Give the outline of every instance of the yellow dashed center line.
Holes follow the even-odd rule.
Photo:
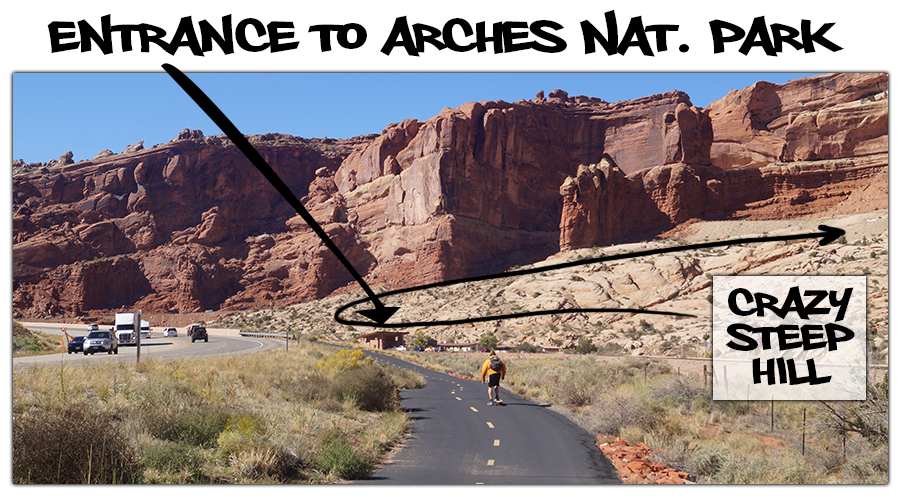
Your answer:
[[[498,439],[496,440],[494,440],[493,446],[495,446],[495,447],[500,445],[500,440]]]
[[[478,410],[476,408],[472,407],[469,408],[474,412],[478,412]]]
[[[487,426],[490,428],[494,428],[494,425],[490,422],[486,422]]]
[[[494,464],[494,460],[492,459],[487,461],[487,466],[493,466]]]
[[[461,401],[463,400],[459,397],[454,398],[459,401]]]

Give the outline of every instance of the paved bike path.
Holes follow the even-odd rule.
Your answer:
[[[426,377],[426,388],[401,391],[402,406],[412,419],[412,434],[403,447],[372,477],[356,484],[432,485],[499,484],[511,485],[619,484],[620,480],[613,466],[595,444],[595,437],[559,414],[539,404],[520,398],[501,386],[501,396],[506,406],[488,406],[487,385],[432,371],[390,356],[369,352],[376,359],[418,372]]]

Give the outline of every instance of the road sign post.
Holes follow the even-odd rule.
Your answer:
[[[140,363],[141,347],[141,317],[142,313],[140,309],[134,314],[134,331],[136,335],[136,363]]]

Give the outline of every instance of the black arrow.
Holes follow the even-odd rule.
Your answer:
[[[662,315],[682,317],[697,317],[691,314],[665,311],[630,308],[573,308],[569,309],[541,310],[460,319],[447,320],[400,322],[388,324],[381,324],[377,326],[387,328],[404,328],[430,326],[448,326],[530,317],[560,314],[587,313],[624,313],[639,314]],[[352,326],[375,326],[369,322],[351,320],[337,319],[339,323]],[[336,315],[353,306],[369,300],[364,298],[341,307]]]
[[[615,260],[648,256],[660,254],[742,244],[814,238],[820,238],[820,245],[826,245],[836,240],[845,234],[844,230],[824,225],[818,225],[819,232],[815,232],[781,236],[752,237],[645,250],[641,251],[610,255],[528,269],[523,269],[488,275],[451,280],[391,291],[378,294],[378,298],[405,293],[458,284],[514,277]],[[334,317],[336,322],[347,325],[362,326],[378,326],[396,328],[415,326],[432,326],[487,321],[494,319],[507,319],[514,317],[533,316],[577,312],[637,312],[649,314],[665,314],[683,316],[683,314],[658,311],[622,309],[587,310],[582,311],[567,309],[529,312],[503,316],[475,318],[467,320],[460,320],[388,324],[384,322],[376,324],[347,320],[340,317],[342,312],[356,305],[368,302],[368,298],[351,302],[336,310]]]
[[[380,325],[384,323],[400,308],[385,306],[347,259],[287,186],[243,135],[226,116],[205,94],[199,87],[177,68],[169,64],[162,64],[163,68],[228,137],[289,203],[346,268],[367,294],[376,309],[356,311]]]

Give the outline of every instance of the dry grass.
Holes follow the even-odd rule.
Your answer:
[[[504,358],[508,366],[507,387],[526,398],[553,404],[555,409],[592,433],[615,435],[632,442],[645,442],[656,450],[658,459],[690,474],[695,482],[714,484],[885,484],[888,480],[888,445],[877,446],[857,433],[836,434],[828,424],[829,415],[823,406],[813,402],[774,402],[775,419],[773,427],[770,402],[747,402],[713,401],[711,389],[698,374],[678,374],[664,361],[629,357],[613,360],[590,356],[560,358],[545,356],[522,357],[511,355]],[[406,352],[394,354],[434,369],[479,377],[484,356],[479,354]],[[807,414],[804,443],[803,411]],[[886,383],[882,399],[887,400]]]
[[[138,366],[123,363],[98,366],[41,366],[16,368],[13,379],[13,412],[15,424],[14,482],[65,482],[58,472],[37,476],[36,458],[27,451],[38,437],[74,453],[65,457],[71,482],[236,483],[331,482],[341,480],[341,467],[328,471],[314,466],[324,449],[319,436],[334,432],[347,442],[355,460],[369,465],[357,470],[370,470],[384,452],[401,440],[409,428],[405,415],[397,410],[397,389],[421,384],[421,378],[376,365],[358,370],[323,371],[317,365],[333,357],[338,350],[303,342],[289,353],[276,351],[248,355],[172,361],[145,360]],[[96,475],[97,458],[90,476],[73,467],[90,455],[81,451],[79,434],[60,434],[59,429],[72,423],[71,414],[80,408],[89,424],[114,429],[109,447],[123,458],[114,469],[116,477]],[[40,470],[52,472],[51,468],[41,465]]]
[[[25,327],[17,321],[13,321],[13,336],[12,343],[13,357],[17,357],[59,353],[63,353],[67,352],[67,346],[62,344],[59,336],[51,335],[33,331]]]

